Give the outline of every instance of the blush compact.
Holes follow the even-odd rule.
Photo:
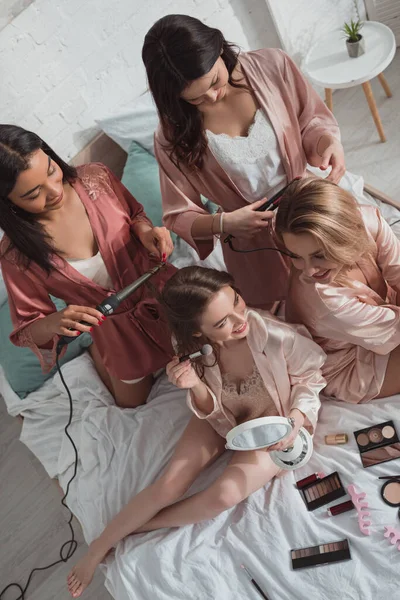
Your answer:
[[[395,507],[400,507],[400,481],[400,476],[389,476],[387,477],[381,477],[378,479],[385,479],[387,480],[383,485],[381,489],[381,495],[382,499],[386,504],[390,506]],[[398,513],[400,519],[400,508],[399,508]]]
[[[400,441],[393,422],[391,420],[354,432],[354,434],[360,454],[362,463],[364,468],[392,460],[400,457]]]

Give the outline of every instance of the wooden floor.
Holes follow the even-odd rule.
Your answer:
[[[50,481],[42,467],[18,439],[20,430],[19,422],[6,413],[4,402],[0,397],[0,530],[1,534],[0,555],[0,590],[10,581],[25,582],[30,571],[34,567],[49,563],[57,559],[60,546],[67,538],[69,531],[66,525],[66,515],[60,505],[60,494],[54,482]],[[341,128],[348,169],[365,177],[366,181],[400,200],[400,51],[396,57],[386,72],[386,77],[392,89],[393,98],[387,99],[378,81],[373,81],[373,89],[388,141],[384,145],[380,142],[361,87],[338,91],[333,94],[334,112]],[[48,571],[35,574],[27,596],[28,600],[66,600],[69,596],[65,587],[66,576],[72,564],[85,549],[79,525],[75,522],[80,544],[76,555],[66,564],[60,565]],[[111,598],[102,585],[103,577],[99,573],[84,596],[86,600],[105,600]],[[13,590],[7,597],[14,599],[19,595]]]
[[[384,74],[393,94],[393,98],[387,98],[377,78],[371,81],[373,92],[387,140],[385,143],[381,143],[374,123],[361,85],[343,90],[338,90],[333,93],[333,111],[341,130],[343,143],[345,151],[347,169],[353,173],[362,175],[366,182],[400,201],[400,48]]]
[[[70,514],[60,505],[61,494],[58,487],[48,476],[39,462],[19,440],[21,426],[18,420],[9,416],[2,398],[0,397],[0,528],[1,535],[0,552],[0,592],[8,583],[17,582],[24,586],[30,572],[34,567],[46,565],[58,560],[60,547],[69,538],[70,532],[66,522]],[[66,577],[73,564],[84,552],[86,547],[79,524],[74,520],[73,524],[79,544],[79,548],[71,559],[46,571],[35,573],[26,595],[26,600],[66,600],[70,597],[66,588]],[[87,600],[110,600],[111,596],[104,587],[104,577],[99,572],[83,597]],[[15,587],[6,593],[4,600],[13,600],[20,595]]]

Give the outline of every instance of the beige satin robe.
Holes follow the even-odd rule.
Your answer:
[[[364,259],[357,264],[369,285],[354,280],[348,287],[310,282],[293,268],[286,306],[286,318],[291,322],[304,324],[328,356],[322,371],[328,383],[323,393],[347,402],[366,402],[378,395],[382,386],[390,354],[400,343],[400,310],[399,306],[400,274],[400,242],[376,208],[362,205],[361,210],[366,228],[373,243],[373,259]]]
[[[287,417],[292,409],[297,408],[306,416],[305,425],[312,433],[316,425],[320,405],[319,394],[326,384],[320,371],[326,355],[313,341],[304,327],[295,327],[283,322],[264,311],[248,310],[249,331],[247,340],[257,368],[263,380],[264,386],[275,404],[279,415]],[[204,380],[212,397],[214,405],[213,411],[208,415],[198,410],[189,391],[187,399],[188,405],[198,418],[208,420],[212,426],[224,438],[229,430],[237,425],[236,419],[230,411],[224,407],[221,398],[223,392],[220,368],[216,365],[205,368]],[[209,364],[214,363],[214,357],[209,357]]]

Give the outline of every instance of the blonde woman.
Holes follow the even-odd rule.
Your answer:
[[[319,179],[308,179],[292,183],[281,200],[276,219],[276,235],[291,255],[292,267],[290,287],[286,308],[288,321],[305,324],[315,340],[326,351],[327,359],[322,370],[327,381],[326,394],[347,402],[366,402],[374,398],[392,395],[400,392],[400,380],[398,373],[400,362],[400,304],[398,295],[400,290],[400,243],[376,208],[358,205],[351,195],[331,182]]]

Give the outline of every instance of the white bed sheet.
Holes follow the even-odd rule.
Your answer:
[[[380,498],[378,476],[400,474],[399,459],[363,470],[352,431],[392,418],[400,432],[400,396],[363,405],[355,405],[324,401],[315,438],[315,451],[309,464],[295,474],[299,478],[315,471],[339,471],[345,485],[355,483],[358,489],[366,491],[373,524],[369,538],[359,532],[355,510],[329,519],[325,507],[309,513],[294,485],[294,474],[289,473],[254,494],[246,501],[209,522],[177,529],[130,536],[118,546],[114,556],[108,558],[104,567],[107,588],[117,600],[162,600],[215,599],[222,600],[257,599],[257,594],[240,570],[240,563],[246,564],[272,600],[334,600],[339,596],[344,599],[382,600],[388,596],[399,598],[398,581],[400,552],[383,537],[385,525],[400,527],[396,508],[388,507]],[[62,368],[74,399],[74,417],[71,433],[79,449],[80,464],[77,478],[71,487],[69,505],[82,524],[86,540],[90,542],[129,499],[158,476],[170,457],[189,416],[183,393],[169,384],[164,375],[157,380],[148,404],[135,410],[121,410],[113,405],[111,397],[100,381],[88,355],[83,355]],[[63,431],[68,415],[68,400],[57,375],[23,402],[11,392],[4,379],[0,377],[0,389],[6,399],[11,414],[23,414],[24,422],[21,438],[45,466],[51,476],[58,474],[63,488],[72,473],[73,453]],[[293,572],[290,565],[289,549],[339,540],[349,538],[352,556],[351,561]],[[204,488],[222,471],[230,456],[228,452],[199,478],[191,492]],[[325,433],[348,432],[350,442],[344,446],[326,446],[323,441]]]
[[[354,405],[327,401],[323,403],[315,440],[315,451],[308,466],[296,472],[296,479],[316,471],[330,472],[338,470],[345,485],[355,483],[358,489],[366,491],[373,523],[370,538],[359,532],[355,510],[329,519],[324,507],[309,513],[294,485],[294,473],[289,473],[254,494],[245,502],[215,519],[198,525],[131,536],[118,545],[114,556],[109,557],[104,566],[107,587],[116,600],[171,600],[235,600],[259,597],[240,569],[241,562],[248,566],[271,600],[334,600],[339,596],[346,600],[382,600],[387,597],[399,598],[398,583],[400,552],[383,537],[385,524],[400,528],[396,509],[385,505],[379,495],[379,475],[400,475],[400,460],[363,470],[352,431],[393,418],[400,433],[400,396],[363,405]],[[78,475],[70,489],[69,505],[82,524],[86,540],[90,542],[133,495],[155,480],[166,464],[189,418],[183,393],[169,384],[163,375],[157,380],[148,403],[136,410],[121,410],[115,407],[112,398],[99,379],[89,356],[85,354],[62,368],[74,400],[74,416],[70,432],[79,450],[80,462]],[[0,393],[4,396],[10,414],[24,416],[21,439],[43,464],[51,477],[58,477],[64,489],[72,473],[74,453],[63,431],[69,415],[68,399],[58,375],[22,401],[10,388],[0,366]],[[339,540],[349,538],[353,560],[347,562],[294,572],[290,568],[289,549]],[[344,184],[363,202],[377,203],[390,224],[400,218],[400,214],[396,209],[362,196],[362,179],[347,173]],[[227,453],[199,478],[190,493],[204,488],[221,473],[231,454]],[[326,446],[323,442],[324,434],[347,431],[350,442],[344,446]],[[196,255],[190,247],[183,245],[175,264],[180,267],[196,262]],[[212,256],[203,265],[224,269],[219,242]],[[400,223],[392,228],[399,235]]]

